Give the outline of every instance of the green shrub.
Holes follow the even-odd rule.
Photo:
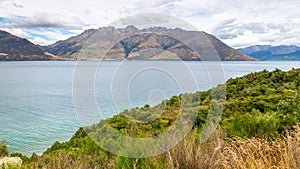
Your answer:
[[[0,141],[0,157],[8,156],[9,154],[8,148],[6,144],[6,141],[2,141],[1,143]]]

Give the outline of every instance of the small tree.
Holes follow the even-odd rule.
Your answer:
[[[0,157],[4,157],[9,155],[8,149],[6,143],[7,145],[6,141],[0,141]]]

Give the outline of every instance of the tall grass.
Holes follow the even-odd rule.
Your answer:
[[[211,168],[234,169],[273,169],[277,168],[284,169],[300,169],[300,127],[296,127],[293,131],[287,133],[279,138],[274,140],[270,140],[266,138],[254,138],[242,139],[237,137],[233,138],[226,138],[224,134],[219,131],[214,133],[209,140],[204,143],[199,145],[198,143],[190,140],[195,140],[195,135],[192,135],[171,151],[170,155],[172,158],[173,164],[167,163],[165,167],[170,168],[192,168],[207,169]]]
[[[249,169],[266,169],[270,168],[279,169],[300,169],[300,128],[296,126],[294,131],[288,132],[283,136],[276,140],[270,141],[264,138],[252,138],[246,139],[234,138],[228,139],[228,141],[223,149],[222,154],[223,157],[222,162],[224,168]]]
[[[232,138],[226,138],[225,132],[217,131],[204,143],[200,144],[197,141],[197,133],[195,130],[182,142],[174,148],[161,156],[154,157],[148,161],[148,166],[156,166],[152,163],[160,163],[163,157],[163,164],[157,165],[162,168],[187,169],[212,169],[210,168],[219,169],[300,169],[300,127],[295,127],[293,131],[289,132],[274,140],[270,140],[266,138],[252,138],[244,139],[236,137]],[[139,168],[137,165],[135,168]]]
[[[191,132],[182,142],[172,149],[161,155],[153,157],[141,159],[133,159],[111,155],[106,159],[99,159],[101,158],[90,154],[71,154],[67,152],[57,152],[54,154],[49,155],[45,154],[38,158],[37,162],[32,162],[23,166],[23,168],[40,168],[55,169],[76,168],[80,169],[101,168],[132,168],[136,169],[140,168],[183,169],[265,169],[300,169],[300,127],[296,126],[292,131],[288,132],[276,139],[271,140],[266,138],[256,138],[256,137],[245,139],[234,137],[228,138],[225,133],[220,130],[216,131],[206,142],[199,144],[198,139],[198,133],[196,129]]]

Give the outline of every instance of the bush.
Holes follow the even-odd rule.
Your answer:
[[[9,155],[9,153],[6,143],[6,141],[2,141],[1,143],[0,141],[0,157],[4,157]]]

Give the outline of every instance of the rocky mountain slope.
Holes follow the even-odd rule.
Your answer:
[[[32,60],[49,60],[56,59],[56,57],[44,51],[43,49],[27,40],[10,34],[9,33],[4,31],[0,31],[0,61],[11,61]]]
[[[238,49],[241,52],[245,54],[261,60],[300,60],[300,47],[293,45],[289,46],[283,45],[278,46],[262,45],[254,45],[256,46],[252,46],[244,48]]]
[[[125,28],[104,27],[97,29],[88,30],[79,35],[75,36],[63,41],[59,41],[54,44],[44,47],[45,51],[64,58],[79,59],[94,59],[117,60],[127,59],[144,60],[218,60],[219,58],[222,60],[256,60],[228,46],[215,37],[204,32],[194,31],[186,31],[178,28],[174,29],[169,29],[162,27],[156,27],[145,29],[138,29],[133,26],[128,26]]]

